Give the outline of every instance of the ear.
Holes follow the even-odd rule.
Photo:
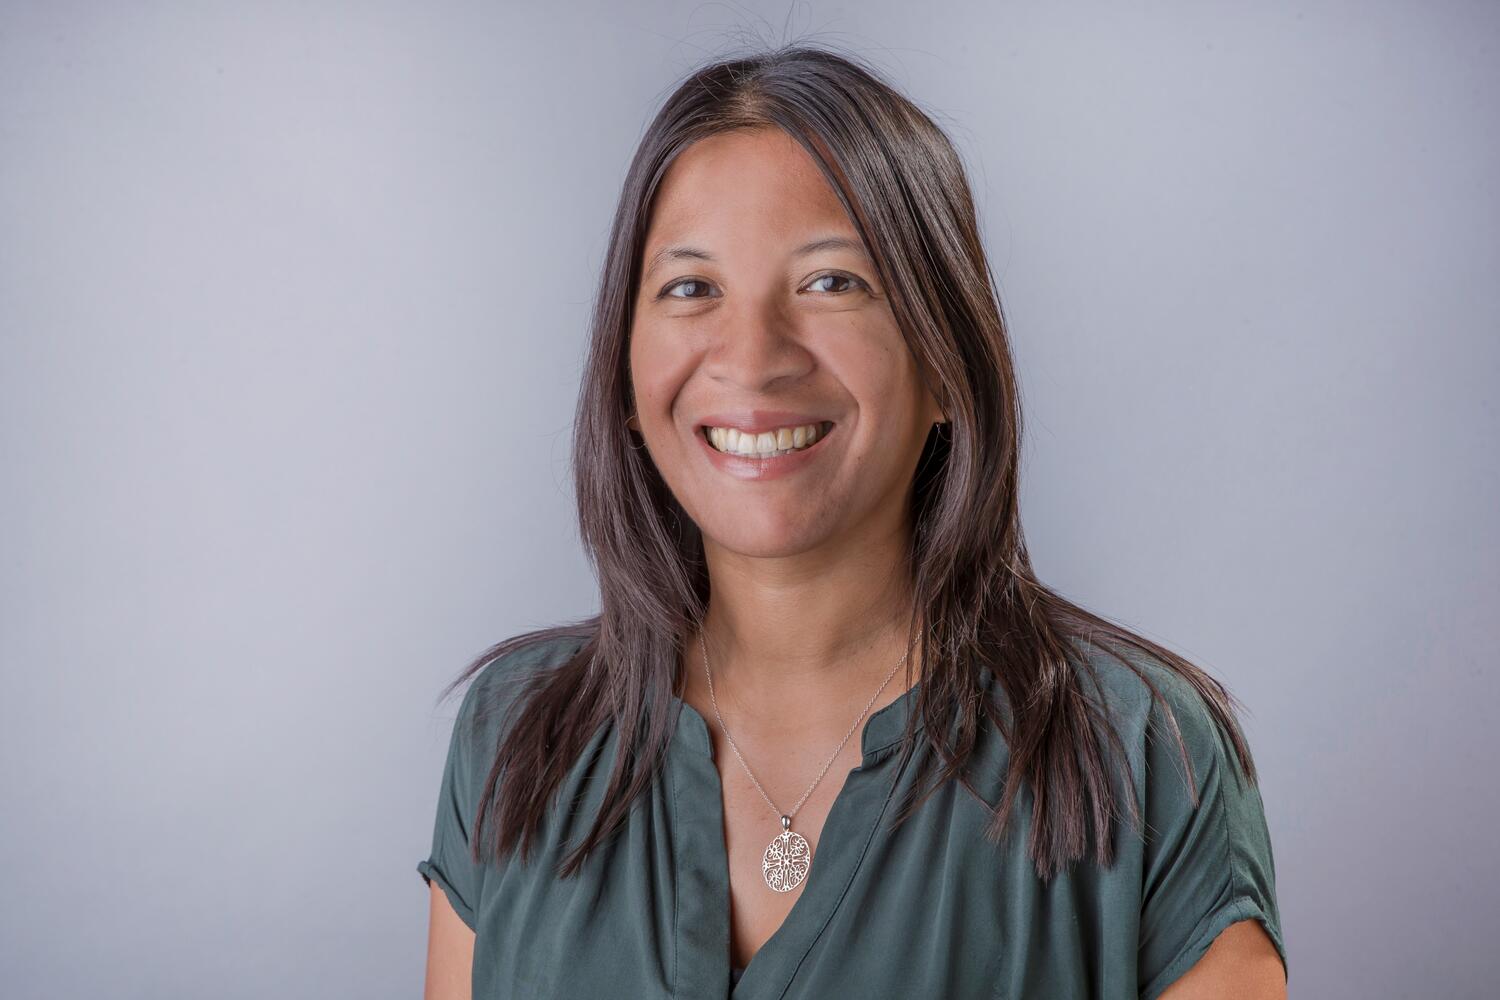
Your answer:
[[[633,412],[626,422],[627,429],[628,428],[640,433],[640,427],[637,415]]]
[[[944,410],[938,392],[933,387],[935,381],[927,377],[927,368],[918,360],[918,367],[923,376],[924,396],[927,406],[927,421],[930,426],[942,423],[948,423],[948,416]]]
[[[928,421],[930,425],[948,423],[949,417],[943,410],[941,405],[932,394],[929,393]]]

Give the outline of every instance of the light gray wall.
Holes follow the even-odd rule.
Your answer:
[[[1294,997],[1482,996],[1496,981],[1496,671],[1500,214],[1500,12],[1493,3],[1053,4],[593,4],[554,5],[5,4],[0,10],[0,844],[0,987],[7,997],[395,997],[419,995],[427,913],[421,877],[452,703],[433,707],[440,686],[491,640],[594,610],[596,593],[570,517],[569,432],[593,286],[623,169],[646,120],[678,76],[737,37],[812,38],[865,54],[950,128],[970,165],[1025,387],[1025,522],[1039,571],[1067,594],[1196,658],[1245,702],[1273,836]]]

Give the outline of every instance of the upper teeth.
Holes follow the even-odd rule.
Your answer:
[[[756,434],[742,432],[735,428],[707,427],[706,432],[710,441],[717,450],[728,453],[752,456],[768,456],[809,446],[826,433],[824,425],[815,423],[801,426],[780,428]]]

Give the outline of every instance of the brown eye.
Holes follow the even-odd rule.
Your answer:
[[[851,275],[841,272],[831,272],[815,277],[808,287],[829,279],[847,282],[856,287],[860,286],[867,287],[863,281]],[[832,294],[842,294],[850,289],[833,290],[824,289]]]
[[[695,295],[675,295],[669,294],[674,290],[680,287],[689,286],[702,286],[706,287],[707,283],[698,279],[686,278],[673,282],[664,288],[658,297],[674,297],[688,299],[703,297]]]

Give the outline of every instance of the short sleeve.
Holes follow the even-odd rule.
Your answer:
[[[1191,762],[1199,803],[1194,808],[1177,741],[1159,704],[1151,704],[1146,750],[1144,879],[1138,962],[1140,1000],[1154,1000],[1206,953],[1218,934],[1233,923],[1252,918],[1262,923],[1286,968],[1286,957],[1276,896],[1272,848],[1261,796],[1245,775],[1228,734],[1217,724],[1201,695],[1179,676],[1157,684],[1173,711]]]
[[[449,739],[449,746],[440,784],[430,855],[416,866],[427,883],[436,882],[444,892],[456,912],[470,929],[475,929],[480,873],[470,854],[470,839],[476,804],[473,780],[471,725],[478,684],[471,684],[463,699]]]
[[[476,929],[487,869],[472,859],[471,837],[482,792],[517,699],[525,693],[529,679],[537,672],[549,670],[579,650],[583,640],[567,634],[520,644],[486,664],[475,675],[463,697],[453,725],[440,784],[430,854],[416,866],[425,882],[438,884],[462,920],[471,930]]]

